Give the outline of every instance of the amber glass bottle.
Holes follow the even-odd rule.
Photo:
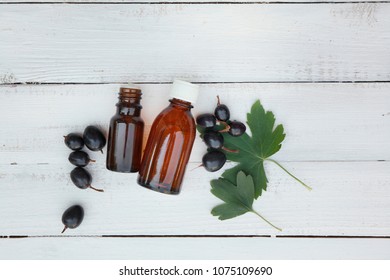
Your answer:
[[[107,151],[106,168],[112,171],[123,172],[138,172],[140,167],[142,151],[142,144],[144,127],[144,123],[140,115],[142,107],[140,103],[142,93],[140,89],[129,87],[120,87],[119,101],[116,105],[117,107],[117,112],[112,118],[110,122]]]
[[[192,105],[196,100],[198,93],[198,86],[184,81],[175,80],[172,87],[170,105],[166,108],[158,115],[153,123],[146,146],[138,178],[138,182],[140,185],[150,189],[169,194],[179,194],[185,171],[191,152],[196,133],[195,122],[191,112]]]

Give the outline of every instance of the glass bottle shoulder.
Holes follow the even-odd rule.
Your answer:
[[[156,118],[155,120],[155,124],[161,129],[163,129],[167,127],[175,127],[179,130],[186,131],[190,131],[195,130],[195,121],[192,114],[189,110],[186,111],[172,107],[169,106],[163,110]]]

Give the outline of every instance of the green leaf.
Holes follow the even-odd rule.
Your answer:
[[[216,179],[211,181],[211,191],[214,195],[220,199],[225,202],[215,207],[211,210],[211,214],[218,217],[220,220],[224,220],[233,218],[244,214],[248,212],[252,212],[258,216],[270,225],[277,229],[282,230],[275,226],[266,219],[252,208],[254,200],[254,183],[252,178],[249,174],[248,177],[243,171],[238,171],[236,178],[236,184],[233,184],[227,180],[223,178]]]
[[[236,186],[230,182],[222,178],[217,179],[213,180],[210,183],[212,188],[211,191],[214,195],[223,201],[229,203],[236,203],[236,204],[240,203],[236,191]]]
[[[239,194],[242,199],[242,202],[246,205],[252,205],[254,200],[254,185],[252,177],[250,175],[248,176],[245,175],[244,172],[240,171],[237,175],[237,190]]]
[[[254,188],[253,181],[251,176],[246,176],[243,171],[238,172],[236,179],[237,184],[235,185],[228,181],[222,178],[217,179],[211,181],[211,192],[225,203],[217,206],[212,209],[211,213],[216,216],[218,216],[222,220],[232,218],[244,214],[249,211],[252,211],[253,198]]]
[[[278,125],[274,130],[275,119],[274,114],[269,111],[265,111],[259,100],[252,105],[251,112],[247,114],[247,122],[251,130],[253,143],[257,149],[261,158],[265,159],[276,153],[281,148],[281,144],[285,137],[283,125]]]
[[[239,163],[235,167],[226,170],[221,176],[233,183],[239,171],[243,171],[247,174],[252,176],[254,183],[254,198],[258,198],[261,194],[262,190],[266,190],[268,181],[264,169],[264,160],[280,150],[281,144],[285,137],[283,125],[278,125],[274,130],[275,120],[273,113],[269,111],[265,111],[259,100],[253,104],[250,112],[247,115],[247,123],[250,129],[252,136],[250,136],[246,133],[239,137],[234,137],[226,133],[224,135],[224,146],[229,149],[239,152],[234,152],[224,151],[228,160]]]
[[[223,220],[230,219],[244,214],[248,212],[248,208],[239,205],[233,204],[229,204],[225,203],[217,206],[212,209],[211,214],[215,216],[218,216],[218,219]]]

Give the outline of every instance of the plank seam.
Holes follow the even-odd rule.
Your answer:
[[[390,83],[390,81],[376,81],[371,81],[237,81],[223,82],[215,81],[207,82],[203,81],[193,82],[191,83],[203,85],[214,84],[218,85],[219,84],[358,84],[381,83]],[[0,84],[0,86],[25,86],[56,85],[93,85],[128,84],[128,80],[123,82],[30,82],[4,83]],[[163,81],[159,82],[145,81],[139,81],[137,82],[131,82],[134,84],[159,85],[172,84],[172,81]]]
[[[0,236],[0,239],[11,239],[34,238],[284,238],[307,239],[317,238],[328,239],[390,239],[390,236],[385,235],[383,236],[366,236],[344,235],[278,235],[274,236],[268,235],[36,235],[32,236],[24,235],[11,235],[9,236]]]
[[[333,4],[386,4],[390,3],[390,1],[346,1],[334,2],[330,1],[308,2],[303,1],[299,2],[277,1],[268,1],[260,2],[262,1],[252,2],[231,2],[233,1],[215,2],[212,1],[208,2],[150,2],[87,2],[69,2],[65,1],[61,2],[54,2],[46,1],[44,2],[0,2],[0,4],[13,5],[29,4],[34,5],[41,5],[45,4],[58,5],[65,5],[63,4],[72,5],[185,5],[236,5],[298,5],[310,5]]]

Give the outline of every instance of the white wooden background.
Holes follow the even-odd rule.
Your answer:
[[[225,259],[386,259],[390,257],[390,1],[289,1],[263,3],[259,1],[164,1],[98,0],[78,1],[0,0],[0,237],[0,259],[178,259]],[[105,170],[105,155],[90,153],[98,162],[89,167],[96,187],[106,189],[104,194],[75,188],[68,177],[72,167],[67,161],[68,152],[61,136],[74,131],[82,131],[86,125],[96,124],[107,130],[109,119],[113,113],[119,86],[129,81],[138,83],[143,91],[143,116],[149,128],[157,113],[166,106],[170,83],[176,77],[199,83],[202,90],[193,114],[212,111],[216,94],[230,107],[234,118],[243,120],[252,103],[257,99],[276,114],[277,121],[284,124],[287,135],[281,151],[274,157],[315,189],[310,193],[271,163],[266,165],[270,180],[268,191],[254,204],[255,208],[284,231],[278,233],[251,213],[223,223],[210,215],[210,209],[220,201],[211,195],[209,181],[219,175],[199,169],[187,172],[182,192],[179,196],[163,195],[138,187],[135,175],[113,173]],[[60,235],[62,212],[75,202],[85,206],[85,220],[80,227]],[[197,138],[188,169],[198,166],[205,147]]]

